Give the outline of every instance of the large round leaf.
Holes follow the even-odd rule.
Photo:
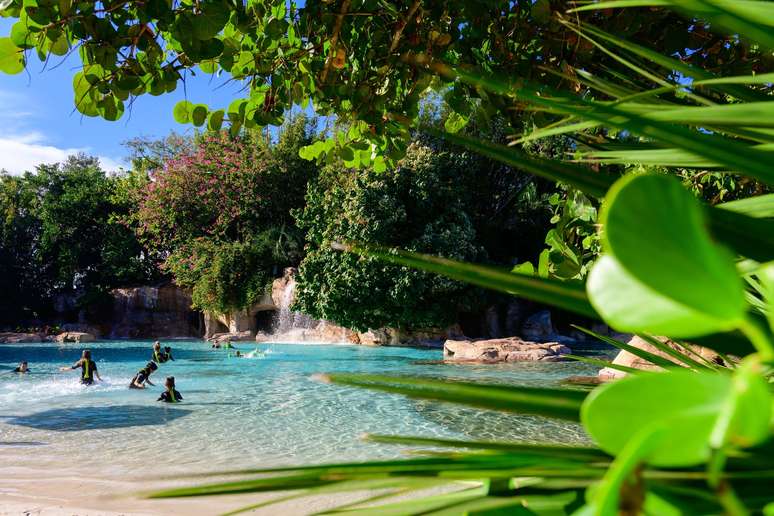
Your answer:
[[[192,103],[186,100],[184,100],[179,102],[174,106],[173,111],[173,116],[176,122],[183,124],[186,124],[190,122],[190,113],[193,107]]]
[[[208,111],[207,106],[202,104],[198,104],[192,107],[190,116],[193,124],[197,127],[201,126],[205,123],[207,119]]]
[[[633,276],[611,255],[603,255],[595,264],[587,280],[586,288],[591,303],[604,320],[619,331],[632,333],[641,331],[681,338],[695,337],[735,329],[736,322],[716,318],[683,304],[651,288]]]
[[[581,421],[590,435],[603,450],[614,455],[620,452],[629,441],[651,430],[659,432],[659,445],[646,456],[647,463],[659,466],[689,466],[707,462],[713,446],[731,445],[750,446],[767,440],[772,401],[765,380],[758,374],[750,370],[741,370],[734,379],[731,375],[716,373],[697,373],[687,370],[677,370],[666,373],[653,373],[628,377],[597,389],[584,400],[581,412]],[[720,443],[715,442],[718,422],[730,421]]]
[[[704,208],[674,177],[662,175],[633,175],[619,180],[610,190],[601,213],[604,248],[631,277],[648,289],[680,306],[701,315],[697,322],[707,318],[715,319],[720,328],[736,328],[744,317],[746,306],[742,282],[737,274],[732,255],[713,241],[706,229]],[[594,305],[604,312],[614,310],[612,305],[629,293],[620,292],[618,298],[611,292],[605,292],[605,296],[598,295],[605,289],[602,284],[600,288],[590,291]],[[640,308],[645,320],[648,307],[643,298]],[[697,335],[702,333],[688,329],[679,335]],[[654,330],[644,325],[631,330]],[[616,320],[608,320],[611,325],[616,326]]]
[[[0,38],[0,71],[1,71],[7,74],[16,74],[21,72],[24,68],[25,64],[25,60],[23,51],[15,45],[10,38]]]

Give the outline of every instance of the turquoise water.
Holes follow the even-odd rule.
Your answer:
[[[77,361],[82,345],[66,344],[0,345],[0,367],[10,369],[23,359],[30,361],[30,375],[0,373],[0,465],[39,463],[74,473],[86,471],[102,475],[137,476],[150,469],[156,474],[164,472],[193,472],[317,462],[395,457],[405,450],[399,447],[362,442],[359,438],[364,432],[480,439],[509,439],[531,441],[585,442],[585,437],[578,426],[530,417],[502,414],[321,383],[313,378],[314,373],[341,371],[417,375],[443,379],[472,379],[528,385],[556,385],[567,376],[596,374],[596,368],[574,362],[489,365],[455,365],[427,363],[441,358],[440,350],[334,345],[260,344],[265,355],[255,358],[236,358],[201,341],[170,341],[176,361],[163,364],[151,378],[158,385],[143,391],[127,389],[130,378],[151,356],[151,342],[123,341],[89,344],[104,382],[91,387],[79,385],[78,371],[60,373],[57,368]],[[174,375],[185,402],[174,406],[156,401],[167,375]],[[239,343],[244,352],[257,347],[251,343]]]

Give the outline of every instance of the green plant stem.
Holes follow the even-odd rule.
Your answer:
[[[774,361],[774,347],[766,332],[756,320],[748,316],[740,326],[739,328],[751,342],[760,354],[762,361],[766,362],[770,362]]]
[[[749,512],[742,502],[739,499],[731,486],[728,482],[724,481],[718,487],[716,492],[717,492],[718,499],[728,516],[748,516]]]

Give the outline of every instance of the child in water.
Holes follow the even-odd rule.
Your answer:
[[[165,386],[167,390],[161,394],[157,401],[161,401],[169,403],[176,403],[182,401],[183,397],[175,388],[175,378],[171,376],[166,378]]]
[[[83,350],[81,359],[71,366],[69,367],[64,367],[60,368],[60,371],[74,370],[80,367],[82,369],[81,374],[81,383],[85,385],[92,385],[94,381],[94,377],[96,376],[97,380],[102,381],[97,369],[96,363],[91,358],[91,353],[89,349]]]
[[[169,346],[165,346],[164,350],[165,350],[163,357],[165,362],[169,360],[174,361],[174,359],[172,356],[171,351],[171,347]]]
[[[151,361],[146,364],[146,366],[142,369],[134,376],[129,385],[129,389],[142,389],[146,388],[145,384],[147,383],[149,385],[154,386],[154,385],[149,378],[152,372],[156,371],[158,367],[156,363]]]
[[[28,364],[27,361],[22,361],[17,368],[14,369],[10,372],[19,373],[25,373],[29,372]]]
[[[157,363],[161,363],[165,362],[164,355],[161,351],[160,341],[155,341],[153,345],[153,352],[151,360]]]

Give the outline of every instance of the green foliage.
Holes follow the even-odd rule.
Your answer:
[[[2,322],[14,322],[36,319],[50,311],[53,298],[60,294],[75,295],[81,299],[80,305],[87,307],[89,299],[100,300],[99,294],[118,286],[153,282],[159,278],[156,262],[138,242],[132,230],[120,222],[132,208],[132,200],[127,195],[126,185],[135,179],[130,175],[109,176],[100,168],[96,159],[81,155],[72,157],[62,164],[42,165],[20,177],[0,176],[0,213],[4,214],[0,231],[0,258],[4,263],[3,281],[8,281],[8,306],[2,310]]]
[[[476,293],[463,284],[400,266],[390,266],[375,258],[361,258],[333,250],[332,244],[344,241],[367,242],[445,256],[462,260],[479,260],[485,257],[465,202],[466,194],[458,182],[466,171],[453,161],[454,156],[415,143],[399,167],[393,171],[381,172],[370,169],[357,174],[331,166],[323,173],[317,183],[311,184],[304,209],[297,214],[299,226],[306,231],[309,250],[299,269],[296,307],[310,315],[362,330],[384,326],[419,328],[439,327],[452,323],[458,309],[469,306]]]
[[[175,141],[153,145],[138,144],[141,165],[153,166],[152,180],[138,186],[133,195],[137,198],[137,211],[130,216],[130,221],[142,241],[152,250],[165,257],[165,269],[172,273],[177,283],[192,290],[194,305],[199,308],[224,313],[245,308],[261,297],[265,287],[284,267],[297,264],[302,256],[301,237],[290,215],[291,210],[303,205],[307,181],[316,177],[316,168],[298,157],[300,147],[309,143],[312,136],[309,119],[300,117],[284,127],[275,143],[267,142],[260,132],[234,136],[224,132],[204,134],[192,145],[176,145]]]
[[[443,66],[465,65],[466,70],[565,88],[569,91],[593,90],[573,69],[592,74],[610,71],[621,74],[627,66],[556,20],[562,4],[545,0],[494,1],[483,4],[462,0],[421,2],[396,5],[370,0],[332,2],[284,3],[270,0],[228,1],[31,2],[15,0],[3,3],[2,15],[18,20],[0,45],[0,69],[13,74],[26,65],[20,48],[44,61],[77,48],[82,64],[73,81],[75,107],[84,115],[120,119],[127,103],[142,95],[160,95],[174,91],[189,75],[201,73],[227,75],[245,84],[244,96],[219,109],[197,104],[195,99],[173,111],[176,121],[219,129],[212,112],[222,111],[234,135],[241,129],[281,124],[285,113],[296,103],[305,108],[311,103],[320,115],[334,115],[358,128],[305,152],[306,156],[330,163],[339,158],[352,166],[384,168],[402,158],[419,117],[422,94],[431,88],[441,91],[454,113],[445,120],[451,133],[460,129],[475,115],[492,116],[500,112],[518,119],[525,111],[523,106],[510,106],[506,100],[445,73]],[[586,23],[604,22],[612,31],[637,42],[655,45],[657,51],[684,59],[683,67],[697,64],[748,73],[765,65],[765,48],[726,44],[714,25],[697,24],[661,8],[638,12],[627,10],[573,13],[573,19]],[[769,39],[760,29],[756,34]]]
[[[581,11],[631,6],[671,6],[688,17],[694,28],[677,34],[657,23],[657,30],[683,50],[694,36],[730,30],[717,49],[700,49],[696,68],[677,58],[655,37],[652,51],[590,27],[587,20],[569,19],[551,12],[551,2],[530,3],[531,21],[552,20],[601,52],[622,67],[563,65],[558,75],[577,86],[578,96],[545,84],[537,88],[498,68],[498,49],[489,46],[482,55],[493,61],[490,70],[463,53],[455,59],[443,55],[413,59],[420,69],[477,89],[484,109],[535,110],[547,118],[539,136],[573,134],[581,164],[563,163],[542,175],[570,178],[563,181],[602,201],[599,222],[603,256],[593,264],[585,289],[578,283],[472,265],[420,254],[357,243],[340,247],[365,260],[377,258],[495,287],[592,316],[599,315],[615,329],[691,337],[691,342],[719,342],[735,357],[731,368],[670,366],[663,372],[639,373],[587,392],[570,390],[539,394],[520,386],[490,386],[417,378],[334,374],[324,377],[331,382],[427,399],[559,417],[578,415],[596,447],[591,450],[523,449],[512,443],[431,443],[451,449],[405,460],[330,465],[238,472],[249,478],[159,494],[173,496],[300,489],[299,495],[350,490],[359,482],[389,479],[392,496],[453,480],[473,480],[479,484],[445,495],[400,501],[376,508],[369,504],[350,505],[346,511],[385,514],[468,513],[519,509],[523,513],[591,515],[642,514],[767,514],[774,508],[771,368],[773,360],[771,265],[774,255],[769,242],[774,231],[771,196],[712,207],[698,199],[679,179],[663,174],[633,174],[603,185],[604,191],[591,191],[597,184],[584,180],[600,168],[620,165],[657,165],[678,176],[683,168],[729,172],[772,187],[771,151],[770,77],[761,82],[742,59],[737,66],[721,67],[723,74],[742,73],[730,81],[709,72],[724,61],[723,50],[772,49],[772,2],[748,1],[624,0],[583,5]],[[533,165],[518,152],[456,133],[441,136],[506,163],[519,160]],[[648,11],[624,9],[647,25]],[[426,439],[397,438],[395,442],[431,445]],[[615,163],[606,163],[600,152],[616,152]],[[462,27],[474,18],[460,8]],[[682,77],[699,79],[689,84]]]

